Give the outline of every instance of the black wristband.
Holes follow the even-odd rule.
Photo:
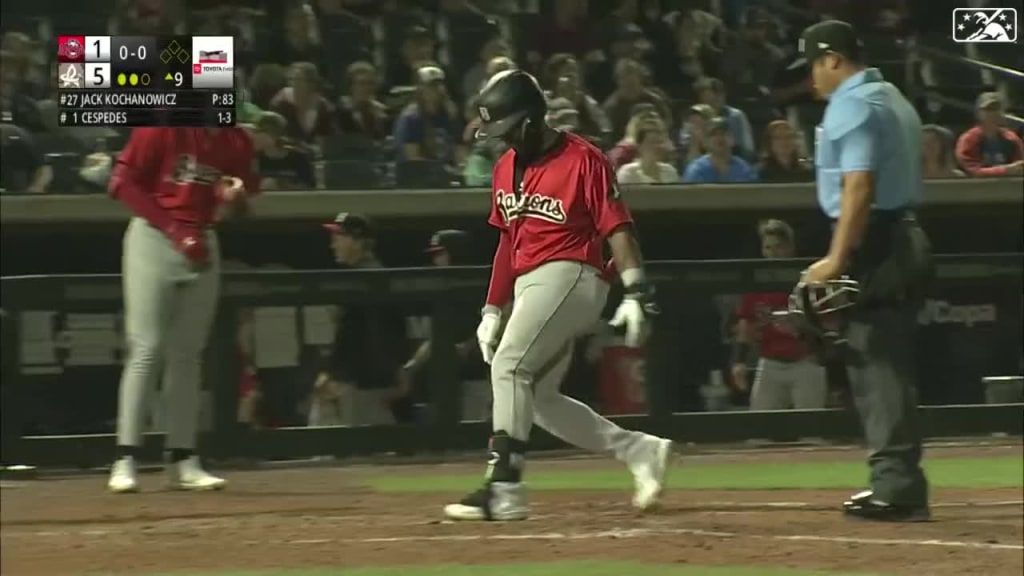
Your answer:
[[[646,283],[640,282],[624,287],[624,297],[630,299],[635,300],[640,303],[646,315],[657,315],[660,311],[655,301],[655,292],[654,287]]]

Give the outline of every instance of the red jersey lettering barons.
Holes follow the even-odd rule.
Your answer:
[[[119,493],[139,491],[135,460],[141,441],[141,425],[148,388],[159,378],[158,367],[163,369],[162,379],[168,405],[167,446],[170,452],[170,480],[173,487],[189,490],[215,490],[224,487],[225,481],[203,470],[194,452],[198,419],[201,359],[216,307],[219,288],[220,256],[213,226],[220,217],[246,209],[248,197],[258,192],[257,181],[252,172],[253,148],[248,133],[236,128],[142,128],[134,130],[114,169],[109,188],[111,195],[127,206],[133,215],[124,238],[123,271],[126,335],[129,349],[121,380],[117,432],[118,454],[108,482],[108,490]]]
[[[579,262],[598,270],[603,268],[604,241],[616,228],[633,223],[627,206],[616,195],[612,169],[601,151],[575,134],[564,134],[549,155],[539,164],[526,166],[520,183],[514,183],[516,168],[516,153],[510,150],[499,159],[494,169],[494,201],[489,223],[510,236],[513,272],[518,277],[547,262],[563,260]],[[514,187],[523,190],[517,194],[506,192]],[[503,302],[488,302],[496,305]]]
[[[571,361],[574,341],[596,324],[604,307],[609,287],[601,276],[604,241],[609,244],[627,292],[611,323],[625,329],[627,345],[640,346],[647,332],[647,316],[656,310],[643,271],[643,264],[629,212],[615,188],[612,169],[601,152],[581,138],[552,129],[545,123],[546,100],[535,79],[523,71],[506,71],[493,76],[478,97],[480,123],[477,138],[500,139],[508,148],[494,168],[492,206],[489,221],[499,232],[490,285],[477,335],[483,359],[491,365],[493,430],[487,476],[484,486],[444,509],[447,517],[458,520],[518,520],[528,516],[528,504],[522,479],[526,442],[535,422],[553,434],[586,449],[614,455],[628,466],[635,480],[634,506],[643,511],[658,503],[671,453],[670,440],[622,429],[579,402],[561,394],[558,389]]]

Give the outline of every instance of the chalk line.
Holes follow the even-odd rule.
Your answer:
[[[628,539],[663,536],[700,536],[704,537],[756,539],[780,541],[802,541],[832,543],[847,543],[869,545],[922,546],[990,550],[1024,550],[1024,545],[930,539],[894,539],[809,535],[769,535],[681,528],[671,529],[662,528],[658,529],[637,528],[633,529],[577,533],[550,532],[546,533],[502,534],[403,536],[337,540],[338,543],[352,542],[363,543],[457,542],[470,541],[533,540],[573,540]],[[294,540],[281,542],[287,544],[295,544],[307,542]]]

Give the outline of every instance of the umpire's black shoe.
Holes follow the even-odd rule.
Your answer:
[[[903,505],[890,503],[873,498],[873,491],[864,491],[853,496],[843,504],[844,515],[853,519],[887,522],[926,522],[930,520],[930,508],[926,505]]]

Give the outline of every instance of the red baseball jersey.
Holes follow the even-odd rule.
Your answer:
[[[512,253],[512,270],[517,277],[549,261],[564,260],[579,261],[600,270],[604,269],[603,254],[603,240],[618,226],[632,222],[631,214],[620,197],[614,174],[607,159],[600,150],[585,140],[573,134],[567,134],[559,148],[538,163],[526,167],[518,193],[513,189],[515,168],[514,150],[509,150],[499,159],[494,168],[492,206],[489,223],[508,232]]]
[[[788,307],[789,295],[784,293],[744,294],[737,311],[738,318],[748,321],[760,346],[760,355],[765,358],[790,361],[801,359],[808,354],[807,347],[798,337],[790,325],[785,319],[773,316],[772,312],[786,310]]]
[[[214,187],[224,175],[242,178],[249,195],[257,194],[259,182],[252,169],[254,156],[252,140],[243,128],[222,128],[215,131],[205,128],[136,128],[117,160],[131,168],[136,178],[150,178],[147,189],[151,191],[160,207],[169,212],[176,221],[194,225],[204,226],[213,222],[217,203]]]

